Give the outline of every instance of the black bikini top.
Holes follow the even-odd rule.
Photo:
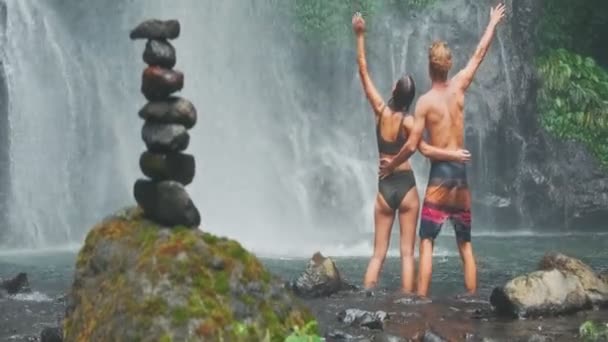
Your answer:
[[[398,154],[401,149],[406,142],[407,141],[407,137],[403,129],[403,122],[405,117],[402,113],[402,117],[399,126],[399,131],[395,140],[396,141],[387,141],[383,139],[380,128],[381,126],[382,115],[378,120],[376,134],[377,132],[377,139],[379,151],[380,153],[390,155],[394,155]]]

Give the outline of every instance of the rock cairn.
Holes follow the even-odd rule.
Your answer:
[[[147,40],[142,60],[149,66],[143,70],[141,91],[149,102],[139,111],[139,116],[145,121],[141,134],[147,148],[142,154],[139,161],[141,170],[148,179],[139,179],[134,184],[134,196],[138,204],[143,210],[146,217],[164,226],[185,226],[194,228],[200,225],[200,214],[184,187],[192,182],[195,174],[195,160],[193,156],[182,152],[188,147],[190,138],[188,132],[197,122],[197,112],[193,104],[186,99],[172,95],[182,89],[184,84],[184,73],[173,69],[176,63],[176,50],[169,41],[178,38],[180,33],[180,23],[176,20],[163,21],[154,19],[139,24],[130,34],[131,40],[142,39]]]

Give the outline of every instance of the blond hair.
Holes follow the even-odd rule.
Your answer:
[[[443,81],[447,80],[448,73],[452,66],[452,57],[450,49],[445,41],[436,41],[432,43],[429,49],[429,70],[430,76],[432,80]]]

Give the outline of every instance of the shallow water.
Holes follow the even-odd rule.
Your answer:
[[[33,294],[14,298],[0,299],[0,341],[14,341],[27,340],[27,336],[37,336],[44,326],[57,324],[64,310],[62,298],[72,281],[76,250],[71,251],[9,252],[0,253],[0,278],[11,277],[20,272],[28,273]],[[608,234],[576,234],[564,235],[554,234],[541,236],[536,235],[506,236],[479,236],[474,238],[474,245],[479,267],[479,298],[487,299],[493,287],[503,284],[513,276],[533,270],[544,253],[548,251],[559,251],[579,258],[593,267],[597,271],[608,271]],[[453,238],[446,234],[437,240],[437,249],[441,252],[434,258],[434,274],[432,286],[432,296],[439,302],[463,291],[460,262]],[[261,258],[271,271],[287,280],[296,277],[304,268],[309,259],[285,257]],[[337,264],[344,276],[355,284],[360,284],[369,256],[336,256]],[[389,257],[386,262],[379,287],[392,291],[398,289],[400,283],[399,258]],[[352,299],[344,298],[333,299],[335,309],[355,304]],[[389,301],[376,301],[372,303],[362,303],[362,305],[389,309]],[[315,312],[320,312],[324,305],[329,305],[329,302],[309,302]],[[310,256],[316,251],[310,250]],[[502,326],[495,325],[497,329]],[[329,320],[333,319],[320,317]]]

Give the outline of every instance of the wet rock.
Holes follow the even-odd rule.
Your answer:
[[[388,314],[383,311],[372,312],[358,309],[348,309],[338,313],[338,320],[345,324],[352,326],[358,326],[376,330],[383,330],[383,322],[389,318]]]
[[[201,219],[200,214],[182,185],[174,181],[167,181],[157,182],[141,179],[136,181],[134,188],[134,196],[138,204],[143,210],[146,217],[160,224],[171,227],[176,226],[199,227]]]
[[[164,68],[171,69],[175,66],[176,62],[176,51],[174,47],[169,42],[165,40],[160,40],[152,39],[147,42],[143,55],[144,62],[151,66],[159,66]]]
[[[193,104],[188,100],[178,97],[171,97],[166,100],[149,102],[139,112],[140,117],[145,120],[159,123],[180,124],[189,129],[195,125],[197,120],[197,111]]]
[[[290,334],[293,327],[304,327],[315,318],[289,292],[276,286],[278,282],[255,256],[247,251],[236,241],[217,237],[199,230],[168,230],[143,218],[141,209],[131,209],[128,216],[110,218],[95,226],[89,233],[77,258],[74,281],[69,293],[69,301],[64,326],[65,342],[86,341],[263,341],[266,334],[273,336],[273,340],[282,341]],[[248,287],[249,283],[261,283],[261,292],[254,297],[236,290]],[[225,269],[219,270],[210,268],[207,261],[214,258],[225,259]],[[231,303],[235,303],[242,320],[234,320]],[[270,292],[273,287],[278,293],[273,297]],[[319,333],[315,327],[310,333]]]
[[[352,288],[352,286],[343,281],[333,259],[324,257],[319,251],[313,255],[305,270],[296,280],[289,285],[296,294],[303,297],[311,298],[328,296],[346,288]]]
[[[150,66],[143,71],[141,90],[144,96],[150,101],[156,101],[165,100],[172,94],[182,89],[184,84],[184,74],[179,71],[166,69],[158,66]]]
[[[542,315],[547,316],[575,312],[590,307],[590,301],[581,283],[577,277],[571,274],[562,272],[556,269],[549,271],[538,271],[517,277],[510,281],[503,287],[494,289],[490,298],[490,302],[499,314],[522,317],[537,316]]]
[[[174,39],[178,38],[180,33],[180,25],[179,21],[175,20],[167,20],[165,21],[156,19],[152,19],[143,22],[131,31],[130,36],[131,39],[153,39],[157,40]]]
[[[425,342],[446,342],[448,341],[433,331],[431,330],[427,330],[424,334],[422,338],[422,341]]]
[[[29,281],[26,273],[20,273],[13,278],[8,280],[4,280],[4,281],[0,279],[0,289],[5,291],[9,295],[13,295],[21,293],[26,293],[31,292]]]
[[[190,138],[187,130],[184,126],[176,124],[162,124],[150,122],[146,122],[143,126],[142,131],[142,138],[150,152],[159,153],[164,153],[179,152],[184,150],[188,147]]]
[[[187,185],[191,183],[195,174],[195,160],[193,156],[188,154],[175,153],[163,154],[157,154],[149,152],[143,152],[139,160],[140,168],[145,175],[155,181],[173,180],[178,182],[183,185]]]
[[[42,330],[40,337],[40,342],[62,342],[63,340],[63,334],[61,328],[57,327],[47,327]]]
[[[381,333],[381,334],[376,335],[373,341],[376,342],[409,342],[410,340],[405,338],[385,333]]]
[[[567,274],[571,274],[578,278],[586,293],[590,301],[594,304],[601,304],[608,303],[608,283],[604,282],[591,268],[580,260],[560,253],[547,253],[540,262],[539,267],[540,270],[548,270],[557,269]]]
[[[331,332],[327,334],[326,333],[326,338],[330,340],[331,341],[349,341],[359,338],[357,337],[340,330],[335,330]]]

